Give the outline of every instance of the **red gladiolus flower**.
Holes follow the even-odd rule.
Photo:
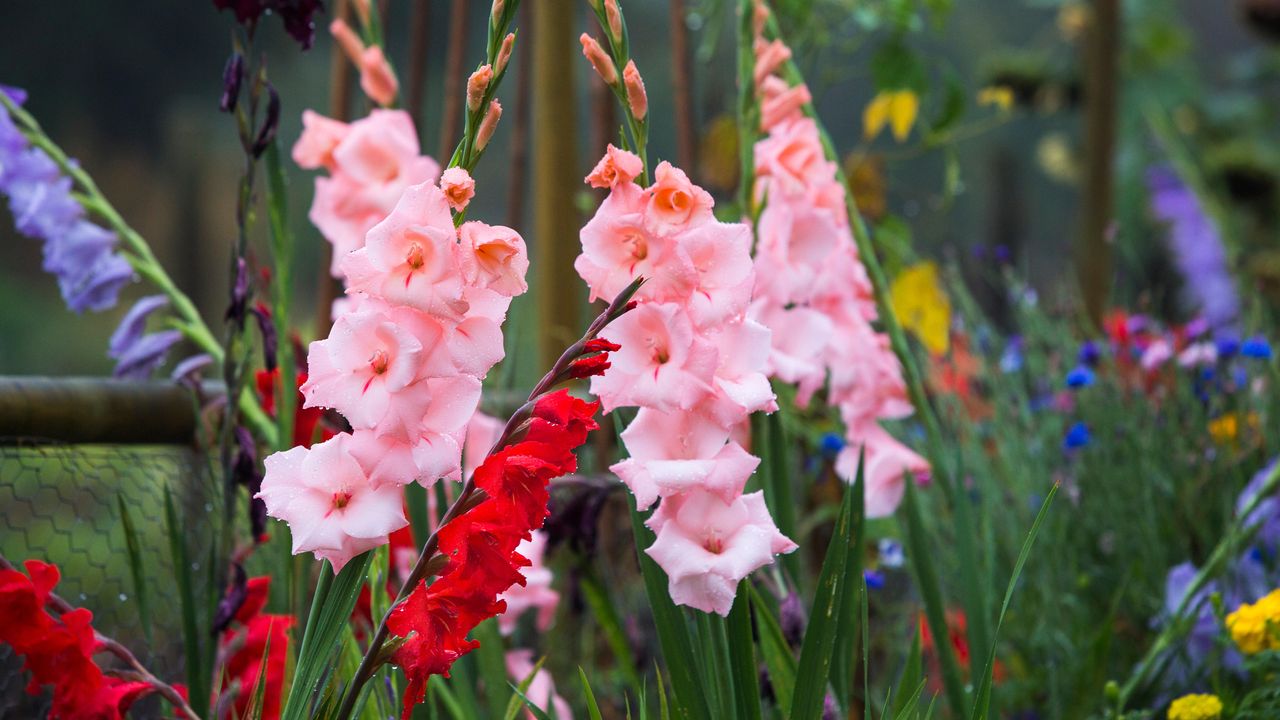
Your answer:
[[[265,720],[272,720],[280,717],[285,670],[288,659],[289,632],[296,622],[292,616],[261,613],[269,597],[270,577],[250,578],[246,584],[246,600],[235,616],[236,625],[223,632],[219,643],[224,652],[234,649],[227,658],[225,668],[227,679],[223,692],[236,691],[234,703],[236,717],[244,716],[257,692],[257,684],[265,661],[264,691],[261,717]]]
[[[321,408],[304,408],[304,396],[299,391],[295,397],[294,407],[295,411],[293,439],[293,446],[311,447],[314,442],[327,440],[336,433],[321,424],[325,411]],[[256,375],[257,387],[264,411],[275,417],[275,389],[279,376],[279,368],[271,371],[258,371]],[[296,386],[301,387],[306,381],[308,377],[307,373],[299,372],[296,377]],[[317,428],[320,428],[320,437],[316,437]]]
[[[458,658],[480,645],[466,636],[477,624],[506,610],[498,596],[512,586],[526,583],[520,570],[531,563],[516,551],[517,545],[543,524],[547,515],[548,485],[552,479],[577,469],[573,451],[585,441],[589,431],[597,427],[593,417],[600,404],[581,401],[562,390],[536,400],[522,440],[489,456],[472,475],[476,488],[484,493],[484,501],[441,527],[437,533],[439,553],[449,561],[433,584],[420,583],[404,602],[393,610],[387,624],[393,634],[407,639],[393,656],[410,680],[404,696],[403,718],[409,718],[415,705],[424,698],[428,679],[433,675],[449,676],[450,667]]]

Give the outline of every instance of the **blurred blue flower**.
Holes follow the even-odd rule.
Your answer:
[[[164,331],[144,335],[146,320],[152,313],[168,304],[167,298],[161,294],[140,298],[125,316],[109,340],[107,355],[118,361],[113,373],[116,378],[133,379],[147,379],[163,363],[169,349],[182,339],[180,331]]]
[[[1216,339],[1215,343],[1218,355],[1220,359],[1229,359],[1238,353],[1241,349],[1240,341],[1233,335],[1225,334]]]
[[[1266,339],[1260,336],[1256,336],[1246,340],[1241,345],[1240,352],[1245,357],[1256,359],[1268,360],[1272,358],[1272,349]]]
[[[864,570],[864,580],[869,589],[879,589],[883,587],[885,583],[885,580],[883,574],[874,570]]]
[[[829,432],[822,435],[820,442],[820,447],[822,452],[827,455],[834,455],[843,450],[846,445],[845,439],[840,434]]]
[[[1101,352],[1098,344],[1091,340],[1082,343],[1078,355],[1078,361],[1083,365],[1090,367],[1096,367],[1101,357]]]
[[[1022,369],[1024,361],[1023,352],[1023,341],[1021,336],[1014,336],[1010,337],[1002,354],[999,361],[999,366],[1002,372],[1007,374],[1016,372]]]
[[[43,269],[57,277],[62,296],[70,309],[76,312],[105,310],[116,305],[120,289],[133,278],[133,270],[123,256],[115,253],[116,239],[114,234],[88,221],[83,208],[72,196],[72,182],[43,150],[31,146],[7,112],[0,111],[0,194],[7,195],[15,226],[21,234],[43,241]],[[25,94],[13,88],[2,88],[3,92],[17,103],[25,99]]]
[[[1063,444],[1064,448],[1068,450],[1080,448],[1086,446],[1091,440],[1091,434],[1087,425],[1083,421],[1078,421],[1069,428],[1064,438]]]
[[[1191,304],[1200,308],[1210,327],[1218,331],[1234,329],[1239,313],[1239,302],[1234,279],[1229,271],[1225,249],[1218,231],[1197,197],[1168,167],[1149,168],[1147,180],[1152,211],[1155,217],[1168,225],[1167,241],[1174,261],[1184,279],[1184,292]]]
[[[885,567],[895,569],[902,567],[905,562],[905,555],[903,547],[899,542],[889,538],[884,538],[878,541],[878,555],[880,564]]]
[[[1066,375],[1066,384],[1068,388],[1077,389],[1093,385],[1096,378],[1095,374],[1092,370],[1085,366],[1081,365],[1074,368]]]

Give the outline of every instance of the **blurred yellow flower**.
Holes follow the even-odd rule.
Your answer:
[[[1068,41],[1073,41],[1080,37],[1089,24],[1091,17],[1090,9],[1084,3],[1076,2],[1067,2],[1062,5],[1056,19],[1057,28],[1064,39]]]
[[[940,286],[938,269],[935,263],[927,261],[906,267],[894,278],[890,290],[892,308],[904,328],[914,334],[932,354],[943,355],[949,350],[950,306],[948,297]]]
[[[1250,655],[1269,649],[1280,649],[1280,589],[1276,589],[1253,604],[1245,603],[1227,616],[1226,624],[1233,640],[1242,653]]]
[[[852,194],[859,212],[869,221],[875,222],[883,218],[887,210],[887,201],[883,159],[878,156],[868,156],[857,153],[850,153],[842,163],[849,190]]]
[[[1001,85],[996,85],[983,88],[979,91],[977,98],[979,105],[984,106],[995,105],[1003,112],[1007,112],[1012,108],[1014,100],[1014,94],[1012,89],[1007,86]]]
[[[1219,417],[1210,421],[1208,425],[1208,431],[1210,435],[1217,444],[1222,445],[1228,444],[1237,438],[1239,431],[1239,426],[1238,419],[1235,413],[1227,413]]]
[[[1167,715],[1168,720],[1218,720],[1223,710],[1223,705],[1221,701],[1216,695],[1206,694],[1188,694],[1175,700],[1170,704]]]
[[[888,123],[897,142],[905,141],[918,116],[919,106],[919,99],[915,92],[910,90],[897,90],[895,91],[882,91],[875,96],[863,112],[864,136],[868,139],[872,139],[879,135]]]

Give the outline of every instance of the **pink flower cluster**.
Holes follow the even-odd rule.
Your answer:
[[[349,124],[328,118],[309,110],[303,112],[304,131],[292,150],[292,157],[299,166],[308,169],[325,168],[330,177],[318,177],[309,218],[333,246],[331,275],[342,278],[341,263],[346,256],[364,246],[366,234],[389,214],[409,186],[438,180],[440,167],[432,158],[421,155],[417,132],[408,113],[403,111],[374,109],[367,117]]]
[[[646,552],[667,571],[672,600],[707,612],[728,613],[741,578],[797,546],[777,530],[759,492],[743,495],[744,484],[760,462],[738,442],[750,412],[776,410],[775,398],[764,372],[770,340],[768,328],[746,317],[756,279],[750,254],[751,232],[746,224],[717,222],[712,213],[713,199],[678,169],[665,162],[657,166],[654,184],[645,189],[633,182],[643,169],[640,157],[611,146],[586,181],[611,192],[581,232],[583,251],[574,265],[591,290],[591,298],[611,298],[637,277],[649,278],[634,297],[640,305],[611,325],[609,338],[623,347],[611,355],[612,366],[604,375],[592,378],[591,388],[608,412],[619,406],[637,406],[641,410],[622,436],[631,457],[610,468],[631,488],[640,509],[662,501],[648,523],[658,539]]]
[[[904,473],[927,474],[928,463],[881,428],[877,421],[906,417],[912,412],[899,364],[886,337],[872,327],[877,315],[871,285],[854,243],[845,204],[845,189],[837,178],[835,162],[827,160],[817,124],[802,112],[811,97],[804,85],[791,86],[776,74],[791,53],[778,39],[768,43],[758,36],[754,77],[762,106],[762,129],[767,135],[754,145],[755,197],[764,205],[757,224],[756,263],[769,272],[758,272],[749,316],[772,330],[773,345],[767,363],[768,375],[798,386],[798,402],[806,405],[814,393],[826,386],[828,401],[839,408],[846,430],[847,443],[836,460],[836,472],[848,482],[854,481],[860,452],[865,451],[866,512],[869,517],[887,516],[897,508],[904,492]]]
[[[306,406],[331,408],[343,414],[353,430],[308,448],[299,447],[267,457],[261,494],[270,515],[290,523],[294,553],[310,551],[340,569],[352,556],[388,542],[388,534],[407,525],[403,509],[403,486],[416,481],[428,486],[441,477],[459,478],[462,444],[481,393],[481,379],[504,355],[501,325],[512,297],[525,292],[528,261],[524,242],[514,230],[472,221],[455,229],[448,198],[439,186],[426,182],[407,187],[389,215],[370,229],[361,247],[339,259],[350,298],[327,338],[310,344],[308,381],[301,387]]]

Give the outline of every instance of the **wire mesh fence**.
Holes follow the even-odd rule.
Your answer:
[[[127,645],[138,657],[164,679],[177,682],[183,679],[180,607],[165,522],[164,493],[166,486],[178,507],[195,572],[197,597],[210,591],[207,563],[215,532],[215,491],[202,456],[182,445],[131,445],[71,444],[0,437],[0,551],[16,565],[31,557],[59,565],[63,577],[55,591],[73,605],[93,611],[95,628]],[[0,718],[37,718],[47,714],[47,696],[27,694],[20,660],[6,647],[0,647]],[[125,503],[138,541],[147,611],[142,618],[119,506]],[[161,717],[158,701],[136,705],[132,717]]]

